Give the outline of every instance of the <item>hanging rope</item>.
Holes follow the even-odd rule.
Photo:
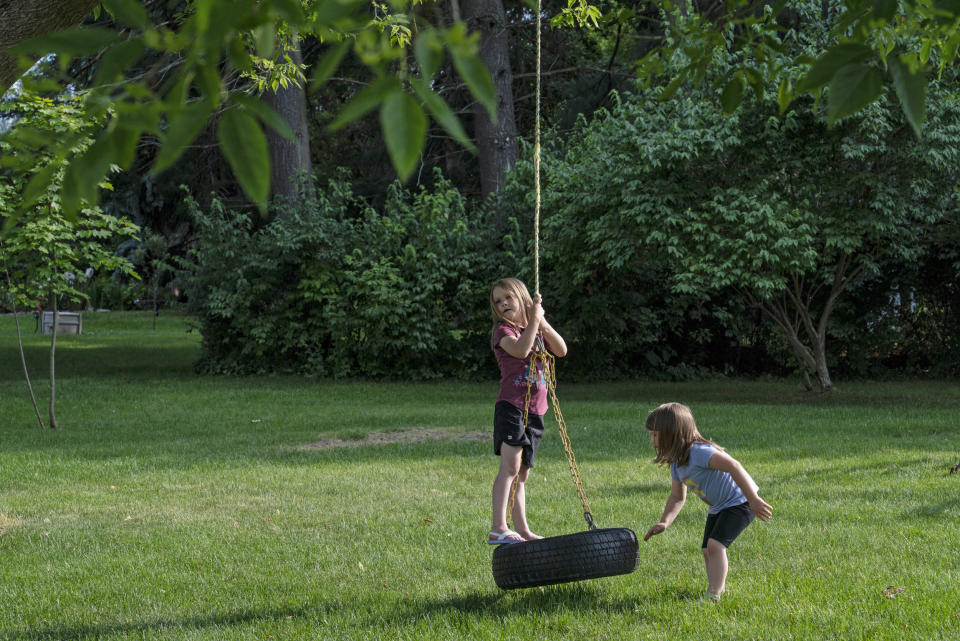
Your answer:
[[[538,371],[542,371],[546,382],[553,411],[570,470],[583,510],[585,519],[590,530],[597,528],[588,504],[576,461],[556,394],[555,359],[545,348],[542,339],[538,336],[530,357],[523,417],[523,426],[527,429],[532,382]],[[534,222],[534,300],[540,302],[540,271],[539,267],[541,195],[540,168],[541,149],[540,145],[541,77],[541,34],[542,0],[538,0],[536,19],[536,75],[535,108],[534,181],[535,199]],[[519,477],[514,477],[512,485],[508,510],[508,516],[512,517],[516,494],[519,483]]]
[[[535,200],[534,223],[534,253],[535,271],[534,278],[535,302],[540,300],[539,248],[540,242],[539,236],[541,201],[540,168],[540,161],[541,151],[540,147],[541,73],[541,32],[542,0],[538,0],[536,18],[536,78],[535,101],[535,133],[534,156],[534,178]]]

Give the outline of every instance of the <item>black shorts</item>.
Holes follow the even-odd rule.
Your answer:
[[[534,459],[543,437],[544,429],[543,416],[529,413],[526,429],[523,424],[523,410],[506,401],[498,401],[495,406],[494,423],[494,453],[499,456],[502,444],[523,448],[521,464],[529,468],[533,467]]]
[[[708,539],[714,539],[728,548],[733,542],[747,527],[755,517],[747,501],[739,505],[727,508],[715,514],[710,514],[707,519],[701,548],[706,548]]]

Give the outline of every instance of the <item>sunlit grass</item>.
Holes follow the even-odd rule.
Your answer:
[[[12,321],[0,318],[0,639],[780,639],[955,639],[960,628],[960,476],[947,473],[960,457],[960,386],[943,383],[843,383],[833,396],[806,395],[792,381],[567,385],[561,380],[560,398],[592,509],[600,525],[630,527],[641,534],[659,518],[669,487],[668,472],[654,465],[641,418],[655,405],[673,399],[691,404],[702,430],[745,464],[776,511],[772,522],[752,524],[732,548],[728,591],[718,608],[696,605],[706,583],[698,547],[706,509],[692,500],[665,534],[641,546],[640,567],[631,575],[538,589],[502,593],[494,586],[485,534],[489,526],[489,493],[496,465],[490,441],[451,437],[489,430],[496,383],[387,384],[310,381],[291,377],[211,378],[193,374],[200,339],[184,318],[162,313],[155,333],[147,313],[84,316],[84,336],[58,338],[58,432],[37,429],[22,380]],[[584,521],[551,419],[530,485],[528,507],[534,528],[547,535],[580,530]],[[415,427],[449,432],[451,438],[304,449],[314,441],[397,434]],[[45,395],[46,337],[29,335],[28,354],[35,386]]]

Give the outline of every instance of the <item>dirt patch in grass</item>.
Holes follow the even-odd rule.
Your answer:
[[[10,517],[3,513],[0,513],[0,537],[9,530],[23,525],[23,521],[14,517]]]
[[[492,440],[492,435],[485,432],[454,433],[442,428],[411,428],[406,430],[385,432],[373,432],[361,439],[339,439],[319,440],[300,446],[300,450],[329,449],[336,448],[391,444],[405,442],[419,442],[429,440],[462,440],[475,441]]]

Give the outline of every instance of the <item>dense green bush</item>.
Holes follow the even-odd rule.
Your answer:
[[[757,369],[744,363],[743,353],[756,348],[743,345],[741,337],[754,333],[755,320],[743,300],[727,289],[713,292],[679,293],[675,291],[676,273],[670,257],[658,246],[648,242],[644,208],[658,204],[647,197],[647,192],[658,192],[664,202],[691,190],[692,184],[676,180],[676,170],[670,167],[657,176],[642,165],[660,163],[668,153],[694,158],[698,153],[690,144],[700,143],[703,155],[709,155],[719,139],[730,135],[730,121],[718,120],[711,132],[696,131],[691,126],[696,117],[671,121],[670,105],[662,105],[655,114],[632,102],[617,99],[615,108],[588,122],[582,120],[574,134],[559,142],[549,134],[543,160],[543,206],[541,238],[541,262],[545,303],[571,347],[565,367],[572,376],[605,379],[640,376],[684,381],[732,371],[742,364],[753,374]],[[510,213],[519,218],[533,209],[532,163],[520,162],[506,190],[504,200]],[[664,125],[657,137],[649,136],[658,123]],[[642,122],[642,118],[660,117],[661,122]],[[706,102],[699,109],[712,109]]]
[[[369,377],[403,379],[488,376],[493,364],[487,340],[490,329],[488,287],[498,276],[517,274],[515,235],[499,236],[484,213],[468,212],[465,198],[439,176],[433,189],[407,190],[394,184],[381,211],[374,211],[355,196],[345,182],[333,181],[303,208],[280,210],[263,226],[249,215],[227,210],[217,201],[207,213],[193,207],[198,233],[194,267],[189,284],[190,305],[200,320],[203,337],[202,371],[226,373],[294,372],[325,377]]]
[[[690,89],[688,98],[665,101],[641,92],[615,97],[614,106],[580,125],[565,141],[545,146],[543,256],[554,291],[551,299],[568,321],[560,324],[582,349],[573,351],[593,360],[599,376],[635,375],[649,368],[674,378],[701,374],[703,367],[723,372],[744,370],[738,359],[745,346],[769,360],[766,371],[801,369],[827,390],[831,385],[827,363],[840,363],[842,373],[877,376],[877,367],[936,372],[929,347],[950,325],[950,298],[946,287],[927,292],[921,266],[948,252],[947,241],[933,248],[930,238],[958,208],[957,194],[951,168],[957,165],[956,141],[960,133],[960,96],[947,86],[931,86],[929,104],[937,111],[928,119],[926,137],[918,142],[890,101],[877,102],[856,119],[829,128],[814,103],[805,101],[780,118],[768,104],[744,104],[734,116],[725,116],[707,91]],[[531,182],[529,169],[521,164],[507,202],[522,203]],[[751,308],[762,310],[768,328],[757,327],[761,319]],[[904,298],[922,302],[916,306],[894,304]]]

